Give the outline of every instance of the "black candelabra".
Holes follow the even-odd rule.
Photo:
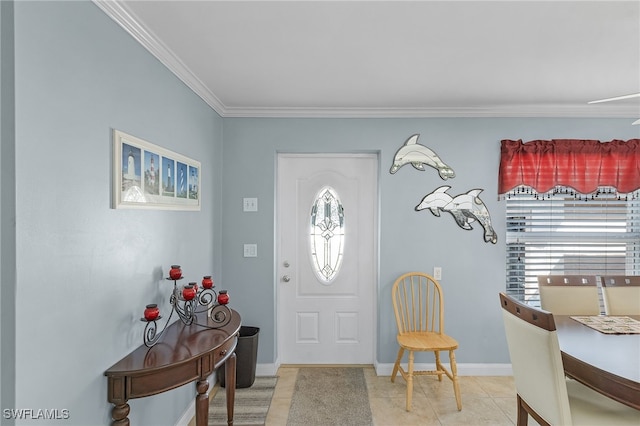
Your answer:
[[[169,275],[166,279],[174,282],[170,299],[171,311],[163,327],[159,331],[158,322],[162,317],[156,304],[147,305],[144,311],[144,317],[140,320],[146,323],[143,335],[144,346],[151,347],[157,343],[169,324],[175,312],[185,325],[196,325],[211,329],[220,328],[228,324],[231,319],[232,311],[227,305],[230,299],[226,289],[216,292],[211,276],[204,276],[200,288],[196,282],[192,282],[180,288],[177,283],[183,279],[181,270],[179,265],[172,265]],[[207,322],[203,324],[198,322],[198,315],[207,311]]]

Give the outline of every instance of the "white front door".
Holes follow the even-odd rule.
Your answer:
[[[377,187],[378,160],[375,154],[279,154],[278,158],[277,195],[277,332],[280,361],[284,364],[369,364],[374,360],[375,308],[377,281]],[[340,212],[340,219],[331,218],[331,210]],[[330,200],[321,198],[322,194],[329,195]]]

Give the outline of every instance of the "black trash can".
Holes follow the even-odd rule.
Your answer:
[[[251,387],[255,381],[255,377],[257,360],[258,338],[260,329],[257,327],[245,326],[241,326],[236,350],[236,388],[244,388]],[[225,387],[225,369],[223,364],[217,371],[221,387]]]

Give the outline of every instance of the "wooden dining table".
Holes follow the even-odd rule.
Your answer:
[[[611,398],[636,409],[640,411],[640,334],[606,334],[579,322],[569,316],[554,315],[555,322],[566,375],[597,391]],[[629,315],[630,317],[640,321],[640,316]]]

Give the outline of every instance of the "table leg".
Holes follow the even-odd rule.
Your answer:
[[[235,397],[236,381],[236,356],[235,351],[225,362],[226,393],[227,407],[227,422],[229,426],[233,426],[234,408]]]
[[[127,416],[130,411],[130,406],[125,402],[122,404],[118,404],[113,406],[112,412],[113,426],[130,426],[130,422]]]
[[[208,392],[209,384],[206,378],[202,379],[202,378],[197,382],[196,387],[197,393],[195,405],[196,405],[196,426],[206,426],[208,423],[208,415],[209,401]]]

